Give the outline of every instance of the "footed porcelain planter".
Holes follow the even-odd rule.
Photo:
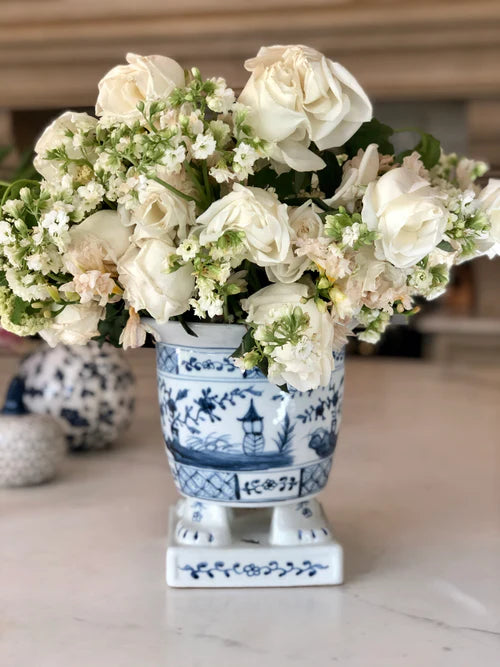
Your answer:
[[[162,426],[170,466],[177,488],[186,499],[178,504],[170,538],[171,566],[167,555],[167,581],[173,585],[282,585],[312,583],[339,583],[342,577],[341,548],[334,541],[320,505],[311,499],[325,487],[330,472],[340,424],[344,374],[344,352],[337,354],[329,386],[302,393],[292,389],[289,393],[281,391],[256,369],[243,372],[232,362],[231,355],[238,346],[245,331],[244,327],[235,325],[200,324],[192,327],[197,337],[188,335],[178,322],[154,326],[161,338],[157,345],[158,387]],[[241,549],[241,544],[265,557],[259,566],[252,553],[253,576],[249,578],[241,570],[244,554],[240,553],[236,561],[222,568],[220,555],[213,561],[215,569],[201,567],[206,560],[192,561],[202,548],[212,554],[214,548]],[[330,549],[336,565],[325,564],[325,568],[304,566],[305,545]],[[273,548],[286,546],[299,548],[299,565],[294,564],[277,570],[269,563],[276,562]],[[178,563],[178,546],[191,548],[190,562]],[[230,508],[272,508],[237,515]]]

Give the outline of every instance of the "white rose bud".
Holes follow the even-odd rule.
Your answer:
[[[99,92],[96,104],[96,115],[101,116],[108,115],[127,122],[137,120],[141,115],[137,107],[138,103],[168,97],[174,89],[185,85],[184,71],[181,66],[175,61],[167,57],[157,55],[147,56],[141,56],[130,53],[126,57],[128,65],[116,66],[107,73],[99,83]]]
[[[239,102],[251,108],[249,120],[260,138],[277,143],[271,158],[299,171],[314,171],[322,169],[325,165],[322,159],[307,148],[312,140],[320,150],[341,146],[358,130],[362,123],[372,118],[372,106],[364,91],[353,76],[341,65],[333,62],[314,49],[304,46],[274,46],[261,48],[255,58],[246,61],[245,66],[252,74],[239,98]]]
[[[160,323],[166,322],[169,318],[182,313],[189,308],[189,301],[194,288],[194,279],[192,275],[192,266],[187,264],[172,272],[168,272],[168,257],[175,253],[175,247],[160,239],[145,239],[142,243],[141,247],[131,246],[121,259],[118,265],[118,279],[124,288],[124,299],[137,311],[145,310]]]
[[[370,183],[363,198],[362,218],[370,230],[378,231],[380,237],[375,243],[377,259],[387,260],[398,268],[408,268],[419,262],[439,244],[443,237],[447,222],[447,212],[442,202],[442,197],[436,189],[411,169],[401,166],[386,173],[378,181]]]

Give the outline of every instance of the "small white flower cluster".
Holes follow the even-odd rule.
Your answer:
[[[436,298],[445,290],[453,265],[482,254],[492,257],[500,252],[500,181],[492,180],[482,189],[474,183],[486,170],[485,164],[441,153],[436,139],[424,134],[420,143],[397,156],[388,140],[392,130],[371,119],[371,104],[352,74],[313,49],[301,46],[265,47],[245,65],[251,76],[238,99],[222,78],[203,79],[196,67],[186,72],[169,57],[128,55],[126,64],[115,67],[100,81],[95,118],[83,113],[65,112],[46,129],[35,148],[35,165],[43,180],[0,186],[0,316],[3,327],[26,336],[38,332],[50,342],[83,343],[96,336],[127,347],[143,345],[148,329],[141,319],[145,314],[162,323],[170,318],[246,324],[247,332],[235,361],[243,369],[259,366],[272,381],[304,391],[327,383],[333,366],[332,350],[341,348],[351,334],[374,344],[397,313],[413,314],[415,297]]]

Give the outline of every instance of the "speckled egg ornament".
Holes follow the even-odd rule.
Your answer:
[[[25,384],[23,402],[29,412],[51,415],[60,418],[71,451],[93,450],[105,448],[118,439],[123,432],[129,427],[134,407],[135,383],[130,367],[122,352],[107,344],[100,346],[94,341],[84,346],[72,346],[60,345],[54,348],[44,347],[28,357],[21,363],[20,374]]]
[[[0,487],[16,487],[34,485],[51,480],[56,474],[65,454],[66,446],[64,433],[60,424],[53,417],[46,415],[26,414],[22,404],[22,380],[15,378],[10,386],[6,402],[0,417]]]

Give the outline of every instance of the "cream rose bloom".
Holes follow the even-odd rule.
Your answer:
[[[488,239],[478,243],[481,252],[486,253],[490,259],[500,254],[500,179],[489,179],[488,183],[479,194],[477,198],[477,202],[479,206],[487,215],[491,223],[490,233]]]
[[[399,167],[384,174],[378,181],[370,183],[363,198],[362,218],[370,230],[377,231],[380,237],[375,243],[377,259],[387,260],[398,268],[408,268],[420,261],[436,247],[442,239],[447,225],[447,212],[442,202],[442,198],[429,182],[407,167]]]
[[[63,257],[63,262],[67,270],[74,275],[83,272],[94,270],[104,271],[110,268],[114,268],[119,260],[129,247],[130,228],[124,225],[118,212],[110,210],[102,210],[93,214],[80,223],[71,227],[69,233],[70,240],[67,251]]]
[[[142,116],[137,108],[137,103],[168,97],[174,89],[185,85],[184,71],[181,66],[175,61],[167,57],[157,55],[147,56],[141,56],[130,53],[125,57],[129,65],[119,65],[110,70],[99,82],[99,92],[96,104],[96,115],[101,116],[107,115],[127,122],[136,120]]]
[[[308,148],[312,140],[320,150],[341,146],[355,133],[362,123],[372,118],[372,106],[367,96],[354,77],[341,65],[333,62],[316,50],[305,45],[262,47],[256,57],[245,62],[245,68],[252,73],[238,101],[251,108],[249,120],[258,136],[274,144],[271,155],[274,160],[299,171],[320,171],[325,165],[324,161]]]
[[[187,237],[188,233],[195,222],[196,215],[194,202],[186,201],[159,184],[153,182],[139,193],[139,202],[130,211],[120,206],[119,211],[125,225],[135,225],[131,240],[139,246],[144,239],[152,238],[169,239],[172,243],[176,240],[182,241]]]
[[[301,391],[307,390],[327,385],[334,367],[333,348],[334,325],[328,314],[320,312],[312,300],[302,303],[303,298],[310,296],[310,290],[306,285],[298,283],[286,284],[277,283],[260,290],[242,302],[242,306],[248,313],[247,321],[259,325],[254,334],[258,339],[260,326],[272,325],[281,318],[290,315],[297,306],[309,317],[309,324],[298,341],[294,343],[290,342],[275,347],[269,359],[268,379],[278,385],[287,384]]]
[[[377,178],[380,164],[379,158],[378,147],[376,144],[370,144],[365,151],[360,150],[356,157],[346,162],[343,166],[343,173],[342,180],[333,197],[325,200],[326,204],[333,208],[344,206],[350,213],[354,212],[357,200],[363,196],[366,186]]]
[[[290,249],[287,257],[283,263],[267,267],[266,272],[269,279],[274,282],[289,283],[295,282],[299,279],[312,263],[311,259],[305,255],[299,256],[294,252],[296,248],[295,244],[298,240],[307,239],[318,239],[322,234],[324,226],[312,201],[307,201],[299,207],[289,209],[289,223],[294,233],[294,240]]]
[[[235,184],[231,193],[213,203],[197,220],[200,245],[216,242],[227,230],[240,231],[244,233],[243,245],[244,249],[244,257],[260,266],[265,267],[282,263],[287,258],[293,233],[289,223],[287,205],[280,202],[275,194],[262,189]]]
[[[194,279],[192,275],[192,266],[188,263],[172,273],[167,272],[169,256],[175,253],[175,247],[169,243],[159,239],[144,239],[140,247],[131,246],[118,263],[118,280],[124,288],[124,299],[137,311],[145,310],[160,323],[166,322],[169,318],[182,313],[189,308],[189,301],[194,288]]]
[[[100,320],[104,315],[105,309],[94,302],[67,305],[63,310],[50,321],[50,325],[39,332],[42,337],[52,348],[58,344],[75,345],[85,345],[93,338],[98,335],[98,324]]]
[[[60,184],[62,175],[57,161],[45,159],[47,152],[52,149],[57,148],[63,145],[69,158],[78,159],[82,157],[81,149],[77,140],[69,137],[68,132],[74,133],[85,132],[95,129],[98,121],[87,114],[68,111],[57,118],[46,128],[38,140],[34,149],[35,155],[33,163],[38,172],[51,184],[56,183]],[[76,176],[79,166],[70,163],[69,170],[70,175]]]

